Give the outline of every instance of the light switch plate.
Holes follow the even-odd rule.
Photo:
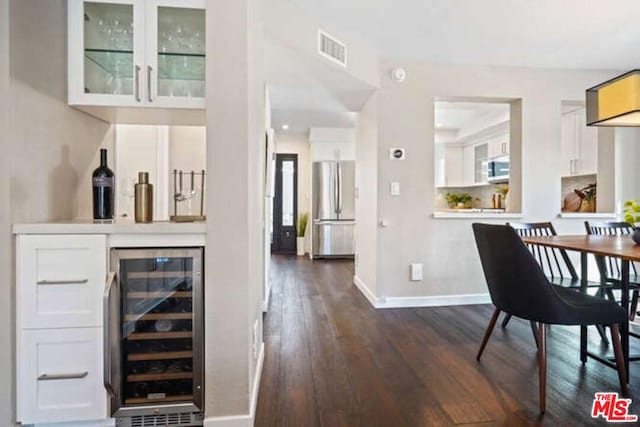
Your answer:
[[[392,196],[399,196],[400,194],[400,183],[398,182],[391,182],[390,185],[390,192]]]
[[[411,281],[421,281],[423,278],[423,273],[422,264],[420,263],[414,263],[410,265]]]

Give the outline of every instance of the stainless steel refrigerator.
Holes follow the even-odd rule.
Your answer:
[[[352,257],[355,252],[354,236],[355,218],[355,161],[324,161],[313,163],[313,201],[312,205],[313,221],[313,230],[312,234],[313,246],[313,258],[332,257]]]

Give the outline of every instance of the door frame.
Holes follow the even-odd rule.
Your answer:
[[[294,153],[275,153],[275,178],[274,176],[275,187],[273,197],[273,221],[272,228],[273,232],[271,246],[271,252],[286,254],[296,253],[296,249],[290,250],[283,250],[280,246],[280,238],[282,214],[282,163],[285,161],[294,161],[293,192],[293,222],[294,240],[297,236],[298,200],[298,154]]]

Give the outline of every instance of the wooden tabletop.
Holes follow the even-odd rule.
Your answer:
[[[608,256],[619,258],[631,261],[640,261],[640,245],[636,245],[633,241],[630,236],[570,235],[564,235],[560,236],[541,236],[523,237],[524,243],[556,248],[589,253],[597,255]]]

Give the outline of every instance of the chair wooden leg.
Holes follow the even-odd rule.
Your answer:
[[[537,348],[539,348],[538,329],[536,322],[532,321],[530,321],[530,325],[534,339],[535,343]]]
[[[501,327],[504,328],[506,327],[511,319],[512,315],[507,313],[503,319],[502,324],[501,322]]]
[[[491,335],[497,321],[499,315],[501,311],[496,308],[494,312],[487,328],[484,336],[479,350],[476,357],[476,360],[479,361],[489,339]]]
[[[539,328],[538,326],[539,334],[538,359],[539,363],[539,386],[540,412],[545,414],[546,406],[546,372],[547,368],[546,347],[546,335],[545,324],[539,322]]]
[[[638,307],[639,290],[634,290],[632,295],[631,306],[629,315],[629,319],[632,321],[635,319]]]
[[[611,332],[614,352],[621,390],[622,395],[626,397],[628,396],[627,381],[627,374],[625,369],[625,365],[623,355],[620,337],[619,326],[618,324],[611,324]]]

